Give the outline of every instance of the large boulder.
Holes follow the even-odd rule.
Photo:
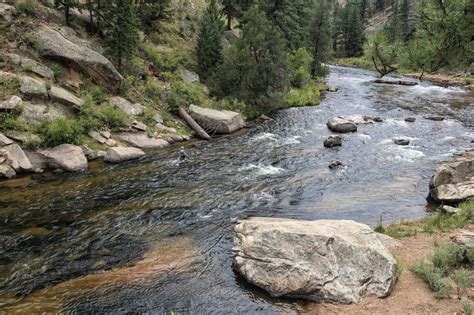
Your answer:
[[[145,152],[138,148],[130,147],[115,147],[110,149],[106,152],[106,154],[104,160],[107,162],[113,163],[117,163],[126,161],[136,159],[145,155]]]
[[[38,151],[38,153],[45,157],[48,163],[51,167],[63,169],[63,170],[72,172],[85,170],[88,166],[88,162],[85,156],[81,147],[70,144],[62,144],[51,149],[47,149]]]
[[[16,174],[16,173],[13,168],[6,164],[0,164],[0,178],[11,178],[15,176]]]
[[[234,252],[235,267],[247,281],[267,291],[271,296],[280,297],[301,298],[317,302],[355,303],[368,296],[385,297],[389,295],[396,281],[396,262],[377,235],[370,227],[353,221],[333,220],[306,221],[270,218],[252,218],[239,222],[235,227],[236,234]]]
[[[245,125],[244,121],[242,117],[239,113],[231,111],[223,111],[200,107],[192,104],[189,108],[189,112],[192,117],[204,128],[220,134],[226,134],[231,133],[244,127]]]
[[[430,195],[435,201],[448,204],[455,203],[474,197],[474,155],[472,152],[468,152],[460,157],[452,161],[447,162],[440,166],[436,171],[430,182]]]
[[[83,73],[91,77],[98,84],[114,89],[116,88],[123,78],[110,61],[98,52],[85,45],[74,42],[69,39],[61,33],[48,27],[43,27],[34,34],[36,39],[35,43],[39,53],[43,57],[58,61],[70,66]]]
[[[331,130],[335,132],[344,133],[356,132],[357,130],[357,125],[352,121],[348,119],[346,119],[342,117],[334,117],[327,122],[327,127]]]
[[[59,87],[53,86],[49,91],[49,96],[53,101],[66,105],[78,108],[82,107],[84,103],[84,101],[71,93],[64,89]]]
[[[29,102],[24,102],[22,107],[22,111],[20,116],[24,118],[28,121],[32,120],[41,121],[45,121],[52,120],[58,118],[67,117],[70,113],[67,107],[63,105],[55,103],[41,104],[37,104]]]
[[[34,73],[42,77],[50,79],[54,79],[54,72],[48,67],[34,60],[24,56],[17,55],[17,54],[10,53],[6,54],[6,58],[13,64],[21,67],[24,69]]]
[[[29,97],[38,98],[48,98],[48,93],[46,85],[44,81],[39,80],[26,76],[21,76],[20,78],[19,76],[20,88],[20,92]]]
[[[109,99],[109,102],[117,107],[126,114],[129,115],[139,115],[143,114],[144,110],[144,106],[138,103],[132,103],[129,101],[123,98],[118,96],[114,96]]]
[[[169,145],[167,141],[149,136],[145,133],[119,133],[112,135],[115,139],[135,147],[143,149],[156,149],[165,147]]]
[[[33,170],[33,166],[28,158],[25,153],[18,144],[14,143],[6,146],[2,148],[5,152],[7,157],[10,162],[10,166],[17,172],[28,172]]]

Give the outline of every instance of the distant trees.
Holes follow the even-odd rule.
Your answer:
[[[320,0],[315,12],[309,33],[309,45],[312,56],[311,73],[314,76],[323,75],[324,71],[321,64],[329,58],[329,57],[332,46],[331,29],[331,25],[332,21],[329,13],[332,9],[330,0]]]
[[[107,30],[105,39],[106,51],[109,56],[111,56],[118,66],[119,70],[121,70],[124,60],[129,59],[136,51],[139,38],[138,33],[138,29],[139,21],[138,21],[133,0],[106,0],[104,3],[104,16]]]
[[[209,6],[208,6],[199,23],[199,27],[196,52],[198,63],[199,73],[203,78],[207,78],[214,69],[222,60],[222,52],[223,48],[222,41],[224,29],[223,15],[215,0],[213,0]]]

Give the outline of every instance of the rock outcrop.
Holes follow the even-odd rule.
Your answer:
[[[148,136],[146,133],[119,133],[112,135],[115,139],[132,146],[143,149],[157,149],[165,147],[169,145],[169,143],[163,139],[159,139]]]
[[[198,107],[200,106],[191,105],[189,108],[189,113],[204,129],[221,134],[228,134],[238,130],[244,127],[245,123],[242,117],[239,113],[231,111],[223,111],[206,108]]]
[[[62,104],[74,107],[79,108],[84,104],[84,101],[71,93],[64,89],[59,87],[53,86],[49,91],[49,96],[52,100]]]
[[[110,149],[106,152],[106,154],[104,160],[107,162],[113,163],[117,163],[126,161],[136,159],[145,155],[145,152],[138,148],[130,147],[115,147]]]
[[[127,115],[140,115],[144,112],[144,108],[145,107],[140,104],[136,103],[132,103],[127,100],[123,98],[118,96],[114,96],[109,99],[109,101],[111,104],[116,106]]]
[[[70,144],[63,144],[50,149],[42,150],[38,151],[48,162],[49,166],[71,172],[81,171],[87,169],[88,166],[87,159],[85,156],[81,147]]]
[[[8,99],[4,101],[0,101],[0,111],[12,111],[16,109],[23,104],[23,100],[19,97],[15,95],[13,95]]]
[[[55,60],[74,68],[92,78],[96,83],[114,90],[123,79],[120,74],[109,60],[99,53],[85,45],[80,45],[72,41],[61,33],[51,28],[44,26],[34,34],[36,39],[35,44],[38,51],[42,57]]]
[[[34,60],[27,57],[22,56],[15,54],[10,53],[5,55],[8,60],[13,64],[21,67],[28,70],[42,77],[50,79],[54,79],[54,72],[48,67]]]
[[[440,166],[436,171],[430,182],[430,194],[433,199],[438,202],[447,204],[460,202],[469,198],[474,198],[474,152],[466,152],[464,155],[452,161],[450,161]]]
[[[20,91],[26,96],[33,98],[48,98],[48,92],[46,86],[46,85],[43,81],[39,80],[26,76],[21,76],[20,78],[19,76],[20,87]]]
[[[317,302],[356,303],[367,296],[385,297],[389,295],[396,281],[396,262],[377,235],[370,227],[351,221],[336,221],[330,220],[308,221],[268,218],[252,218],[239,222],[235,227],[235,236],[234,259],[236,270],[242,274],[247,281],[265,290],[275,297],[301,298]]]
[[[0,134],[0,147],[6,146],[14,143],[14,141],[10,139],[1,133]]]

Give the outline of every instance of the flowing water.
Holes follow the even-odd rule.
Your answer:
[[[189,147],[190,161],[176,167],[176,148],[158,152],[138,161],[117,165],[93,165],[90,171],[80,174],[47,174],[0,182],[0,313],[32,314],[45,312],[88,313],[272,313],[305,311],[305,303],[270,298],[263,292],[245,283],[232,269],[233,224],[239,219],[251,216],[265,216],[304,219],[351,219],[374,226],[380,219],[387,223],[426,215],[429,180],[437,164],[474,145],[473,93],[456,87],[444,88],[424,83],[415,87],[378,85],[369,82],[376,76],[371,72],[348,68],[332,67],[328,85],[340,88],[337,93],[328,93],[320,106],[282,110],[272,116],[273,120],[258,124],[237,136],[220,138],[207,144],[199,143]],[[382,117],[384,122],[360,126],[357,133],[344,135],[343,147],[336,149],[325,149],[321,143],[330,133],[325,124],[331,116],[358,114]],[[345,167],[332,171],[327,168],[331,160],[341,160]],[[445,115],[447,120],[439,122],[423,119],[424,115]],[[392,141],[397,138],[410,139],[410,146],[397,146]],[[406,116],[416,116],[416,123],[404,122]]]

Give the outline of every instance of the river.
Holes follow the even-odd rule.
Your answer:
[[[328,84],[340,89],[335,93],[327,93],[320,106],[282,110],[273,114],[271,121],[255,124],[247,131],[235,136],[220,138],[209,143],[197,142],[187,147],[191,160],[179,166],[175,165],[177,148],[159,151],[140,160],[118,165],[93,164],[88,172],[77,174],[44,174],[0,182],[0,313],[137,313],[291,313],[305,310],[306,303],[270,298],[263,292],[245,283],[232,269],[233,224],[239,219],[251,216],[283,217],[301,219],[351,219],[374,226],[381,220],[386,223],[426,216],[429,179],[439,163],[474,145],[474,93],[458,87],[445,88],[425,83],[411,87],[372,84],[374,72],[351,68],[331,67]],[[332,116],[358,114],[381,117],[384,122],[359,126],[358,132],[344,135],[343,147],[336,149],[325,149],[322,142],[330,133],[325,124]],[[337,170],[327,168],[332,160],[341,160],[345,166]],[[397,146],[392,141],[397,138],[410,139],[410,146]],[[442,122],[423,119],[427,115],[442,115],[447,118]],[[407,116],[417,117],[415,123],[404,122]]]

